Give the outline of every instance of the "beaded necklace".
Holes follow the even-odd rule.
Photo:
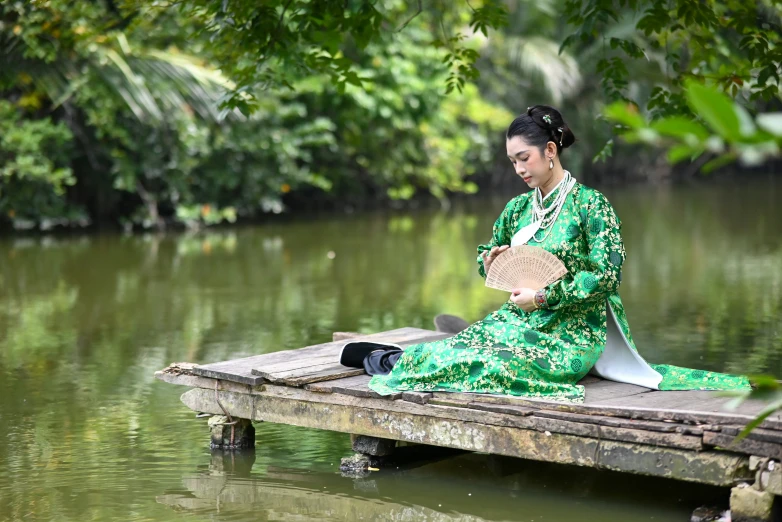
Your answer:
[[[544,241],[550,234],[552,229],[551,225],[555,222],[561,211],[568,194],[576,183],[576,179],[565,169],[563,178],[544,199],[541,189],[536,187],[533,197],[533,213],[540,226],[533,235],[533,239],[539,243]],[[555,200],[547,209],[544,205],[545,201],[556,192]],[[543,238],[538,238],[538,232],[544,231]]]

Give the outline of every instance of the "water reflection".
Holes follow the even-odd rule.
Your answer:
[[[485,289],[475,270],[475,245],[485,240],[506,199],[473,203],[446,212],[391,213],[301,221],[191,235],[97,236],[74,238],[21,238],[0,240],[0,420],[5,429],[0,446],[0,513],[13,519],[46,520],[172,520],[173,511],[154,499],[164,493],[181,494],[183,478],[208,461],[206,427],[177,401],[181,390],[154,381],[152,373],[173,361],[207,362],[329,341],[332,331],[375,331],[408,325],[429,328],[436,313],[451,313],[476,321],[506,299],[501,292]],[[621,290],[636,341],[648,360],[737,372],[768,371],[782,376],[782,338],[778,318],[782,310],[782,212],[776,203],[782,196],[780,187],[769,182],[756,186],[606,191],[621,217],[628,258]],[[323,483],[318,487],[297,482],[294,487],[320,499],[323,485],[359,504],[380,502],[333,473],[333,464],[350,449],[345,436],[309,430],[264,426],[258,435],[260,449],[251,472],[262,473],[269,467],[293,467]],[[467,473],[439,464],[417,469],[422,478],[377,477],[378,495],[392,506],[445,512],[418,490],[464,491],[453,482]],[[500,511],[480,511],[469,498],[455,513],[488,519],[514,518],[509,483],[482,478],[474,484],[504,484],[492,501]],[[525,507],[540,516],[558,511],[556,494],[548,502],[542,494],[526,499]],[[512,479],[529,488],[536,478],[521,471]],[[607,497],[602,508],[618,510],[622,497]],[[470,476],[488,458],[480,455],[469,463]],[[274,479],[263,478],[263,486],[291,490]],[[229,483],[250,479],[228,474]]]
[[[325,473],[286,467],[268,466],[262,475],[254,473],[254,458],[252,454],[232,457],[219,452],[212,455],[208,468],[182,478],[182,490],[167,492],[156,497],[156,501],[176,511],[204,515],[218,513],[221,520],[242,520],[252,516],[258,519],[313,520],[413,520],[474,522],[492,520],[570,520],[576,513],[579,520],[587,522],[628,522],[644,520],[682,520],[688,517],[688,505],[709,500],[718,501],[721,492],[716,488],[690,487],[683,492],[674,485],[654,479],[634,477],[620,479],[618,475],[494,456],[464,454],[421,467],[414,460],[405,466],[382,469],[366,478],[350,479]],[[663,501],[651,499],[646,492],[652,490],[665,497]]]

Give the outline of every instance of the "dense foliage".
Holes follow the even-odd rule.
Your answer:
[[[547,102],[562,106],[580,141],[579,151],[568,151],[568,167],[585,179],[604,171],[622,177],[633,170],[651,178],[671,171],[656,154],[639,149],[641,143],[671,146],[671,161],[701,157],[696,167],[718,156],[709,167],[740,157],[753,163],[779,156],[778,141],[764,123],[776,119],[763,115],[735,148],[736,131],[688,134],[696,117],[712,130],[710,119],[692,106],[685,87],[690,81],[724,93],[737,108],[740,122],[780,108],[780,6],[773,1],[619,0],[568,1],[486,0],[472,2],[328,0],[92,0],[74,3],[63,0],[12,1],[0,3],[0,160],[0,227],[97,223],[152,227],[174,222],[197,226],[307,206],[318,201],[366,202],[428,194],[441,198],[511,178],[503,161],[502,130],[514,115],[531,103]],[[618,122],[630,144],[610,139]],[[622,101],[602,116],[606,103]],[[592,157],[610,162],[589,167]]]
[[[167,221],[205,224],[282,210],[282,196],[308,187],[342,197],[409,197],[421,189],[442,198],[448,191],[475,191],[464,178],[490,161],[500,130],[513,115],[499,105],[483,102],[475,86],[456,81],[460,94],[446,96],[444,86],[449,80],[448,49],[428,46],[430,34],[422,19],[414,20],[391,41],[370,40],[352,53],[351,71],[369,82],[332,82],[329,70],[286,68],[285,80],[243,97],[246,85],[230,83],[209,63],[220,55],[221,45],[206,33],[191,13],[151,6],[119,11],[112,2],[52,2],[17,2],[0,5],[0,41],[4,51],[2,81],[4,126],[16,127],[17,120],[26,123],[0,142],[0,155],[8,164],[0,178],[0,219],[18,226],[67,222],[118,222],[126,225],[159,226]],[[238,99],[249,100],[244,113],[220,105]]]

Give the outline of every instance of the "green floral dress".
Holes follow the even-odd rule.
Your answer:
[[[618,290],[625,253],[620,232],[621,224],[606,196],[595,190],[576,183],[567,197],[549,235],[540,242],[534,236],[527,244],[544,248],[562,260],[570,273],[545,289],[547,306],[529,313],[509,301],[500,308],[456,335],[444,340],[408,346],[389,374],[374,376],[368,386],[383,396],[398,391],[448,391],[505,394],[583,403],[584,387],[576,383],[594,368],[603,354],[612,320],[617,327],[614,339],[621,339],[619,352],[633,360],[629,371],[610,372],[622,366],[618,359],[603,359],[600,366],[605,369],[600,375],[661,390],[709,390],[744,389],[750,387],[746,377],[661,365],[648,365],[639,355],[632,339]],[[531,191],[512,199],[494,224],[491,242],[478,247],[479,274],[486,277],[480,254],[496,246],[509,245],[518,229],[532,222]],[[555,200],[553,193],[548,202]]]

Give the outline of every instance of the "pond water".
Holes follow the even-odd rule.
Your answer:
[[[259,423],[255,453],[234,456],[209,453],[206,419],[197,419],[178,399],[184,389],[154,381],[153,373],[174,361],[209,362],[326,342],[334,331],[372,332],[406,326],[429,328],[436,313],[452,313],[474,322],[501,304],[507,296],[484,287],[475,265],[475,246],[489,239],[492,224],[508,198],[474,200],[451,209],[305,218],[261,226],[188,234],[4,238],[0,247],[0,520],[437,520],[610,521],[685,520],[700,503],[725,503],[727,490],[479,454],[426,453],[429,460],[351,480],[338,474],[339,458],[351,454],[348,435]],[[635,341],[648,360],[721,371],[782,374],[782,209],[782,184],[771,179],[747,184],[605,190],[620,216],[628,256],[621,288]]]

